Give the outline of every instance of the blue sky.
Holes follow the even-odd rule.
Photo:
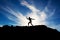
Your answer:
[[[59,32],[60,30],[60,0],[0,0],[0,25],[21,25],[19,26],[24,25],[24,26],[27,25],[28,21],[26,18],[26,16],[29,17],[29,16],[35,19],[37,19],[33,21],[33,24],[36,25],[47,25],[47,26],[58,30]]]

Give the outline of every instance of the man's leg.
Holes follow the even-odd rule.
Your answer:
[[[31,25],[33,26],[32,22]]]
[[[29,27],[29,22],[28,25]]]

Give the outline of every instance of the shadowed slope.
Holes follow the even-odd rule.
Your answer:
[[[53,29],[46,27],[48,26],[42,25],[31,26],[27,27],[29,26],[15,26],[11,25],[13,26],[4,25],[3,27],[0,27],[0,32],[59,32],[55,29]]]

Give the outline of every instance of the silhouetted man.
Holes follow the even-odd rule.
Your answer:
[[[35,20],[29,17],[30,18],[25,17],[29,20],[28,25],[28,27],[30,23],[33,27],[32,20]]]

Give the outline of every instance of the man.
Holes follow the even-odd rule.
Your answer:
[[[33,27],[32,20],[35,20],[29,17],[30,18],[25,17],[29,20],[28,25],[28,27],[30,23]]]

